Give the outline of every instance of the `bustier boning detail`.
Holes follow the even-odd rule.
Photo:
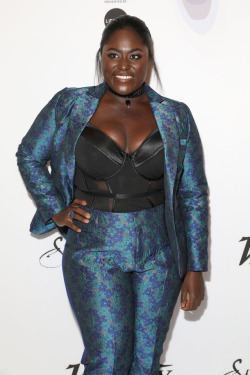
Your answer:
[[[141,144],[134,152],[130,153],[125,152],[116,142],[102,131],[90,123],[88,123],[82,132],[77,142],[75,151],[76,155],[75,190],[75,197],[88,201],[86,206],[98,210],[117,212],[131,212],[155,206],[161,204],[164,200],[164,155],[163,144],[158,127],[154,128]]]

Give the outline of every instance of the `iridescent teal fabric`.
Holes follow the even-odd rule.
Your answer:
[[[207,195],[207,183],[203,167],[202,150],[199,134],[195,122],[189,109],[186,104],[164,97],[155,92],[151,87],[145,84],[145,89],[164,144],[165,162],[164,185],[166,198],[165,203],[165,212],[166,230],[170,243],[171,250],[181,278],[185,275],[186,270],[207,271],[207,243],[208,231],[207,220],[208,216]],[[75,145],[82,131],[91,118],[107,88],[106,83],[97,86],[78,88],[66,88],[56,93],[38,115],[30,129],[19,145],[17,155],[19,168],[27,188],[31,194],[37,206],[37,211],[31,223],[31,233],[40,234],[48,232],[57,227],[51,218],[70,203],[74,197],[75,151]],[[47,171],[46,162],[50,160],[51,174]],[[65,227],[64,236],[68,228]]]
[[[173,310],[181,287],[181,282],[170,248],[165,229],[165,219],[164,204],[155,207],[131,213],[118,213],[99,211],[88,208],[84,208],[92,214],[89,224],[80,223],[81,233],[69,230],[63,257],[63,271],[66,287],[71,305],[79,324],[84,344],[84,351],[81,362],[85,365],[84,375],[159,375],[160,359]]]

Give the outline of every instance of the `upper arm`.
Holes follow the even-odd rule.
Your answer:
[[[194,193],[205,193],[207,189],[207,182],[204,169],[203,160],[203,154],[202,145],[199,133],[194,119],[190,109],[186,104],[182,103],[186,113],[185,120],[186,125],[188,128],[188,132],[186,144],[186,148],[185,155],[183,163],[183,172],[179,188],[182,195]]]
[[[45,164],[50,158],[51,145],[56,127],[56,110],[57,104],[65,88],[55,94],[51,100],[47,103],[37,116],[34,121],[30,128],[26,134],[23,138],[21,143],[18,148],[16,155],[18,159],[18,163],[19,165],[24,161],[26,156],[29,157],[33,156],[43,164]]]

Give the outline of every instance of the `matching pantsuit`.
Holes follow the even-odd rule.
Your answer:
[[[99,375],[157,375],[159,370],[159,361],[173,311],[180,289],[181,283],[187,271],[207,271],[208,210],[207,199],[207,183],[203,166],[202,149],[199,134],[191,112],[186,104],[161,96],[146,84],[145,90],[164,145],[164,184],[165,202],[154,207],[134,212],[112,212],[100,211],[84,207],[92,215],[89,224],[75,223],[81,226],[83,232],[77,233],[67,227],[59,228],[67,240],[63,256],[63,273],[70,302],[79,323],[85,347],[82,362],[85,366],[84,374]],[[74,198],[75,156],[76,143],[84,128],[95,112],[102,97],[108,88],[105,82],[98,86],[78,88],[66,88],[56,93],[39,114],[19,146],[17,154],[19,168],[26,186],[37,206],[37,210],[31,223],[30,231],[38,235],[49,232],[57,227],[52,217],[70,204]],[[50,160],[51,174],[47,168],[47,161]]]

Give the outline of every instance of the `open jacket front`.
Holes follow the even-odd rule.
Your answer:
[[[186,104],[161,96],[146,84],[145,89],[147,95],[164,144],[165,160],[164,179],[165,197],[165,211],[166,229],[173,255],[181,278],[185,275],[187,270],[200,271],[207,271],[207,244],[208,230],[207,183],[203,166],[202,149],[198,131],[190,110]],[[74,197],[75,149],[76,143],[82,131],[95,112],[99,102],[107,89],[106,82],[97,86],[78,88],[65,88],[57,93],[40,112],[19,146],[16,154],[19,168],[27,189],[31,194],[37,206],[37,210],[31,223],[30,231],[35,234],[43,234],[57,227],[51,218],[71,203]],[[46,165],[50,159],[51,175]]]

